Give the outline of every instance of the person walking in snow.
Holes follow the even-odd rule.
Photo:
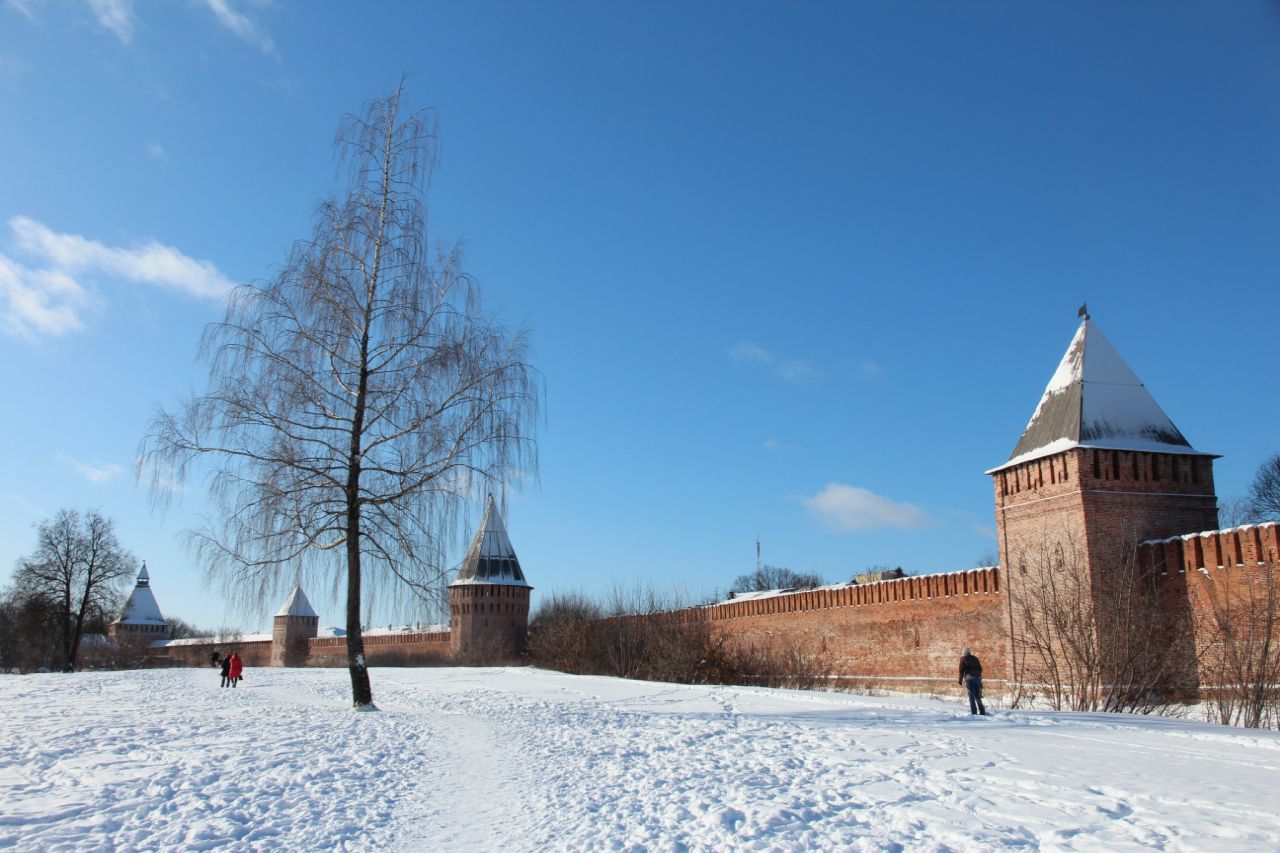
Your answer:
[[[210,655],[211,666],[217,668],[220,664],[220,656],[218,650],[214,649]]]
[[[228,673],[231,687],[235,688],[242,676],[242,661],[238,653],[232,652],[228,659],[229,664]]]
[[[229,686],[230,682],[230,675],[231,657],[230,655],[221,659],[221,682],[220,686],[224,688]]]
[[[959,683],[966,687],[972,715],[987,715],[982,699],[982,666],[977,656],[973,655],[969,648],[965,648],[959,666]]]

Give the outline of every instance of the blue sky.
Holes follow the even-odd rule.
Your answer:
[[[0,570],[34,546],[33,524],[62,507],[98,507],[117,520],[122,542],[148,562],[162,609],[197,624],[259,626],[261,615],[227,612],[182,548],[179,535],[204,507],[199,482],[167,516],[152,513],[131,464],[151,409],[202,386],[195,345],[230,284],[270,275],[335,183],[330,144],[339,118],[407,75],[414,104],[438,108],[443,146],[431,194],[433,238],[466,243],[470,268],[510,322],[528,324],[547,393],[540,482],[512,499],[507,526],[537,594],[638,581],[704,595],[754,567],[757,532],[767,561],[839,580],[875,563],[926,573],[968,567],[995,548],[989,468],[1006,459],[1073,333],[1081,302],[1195,447],[1216,453],[1219,495],[1242,494],[1261,459],[1280,448],[1274,377],[1280,228],[1280,7],[1273,3],[703,3],[697,4],[289,3],[282,0],[0,0],[0,374],[7,413],[0,430]],[[325,623],[340,621],[340,611],[321,589],[310,591]]]

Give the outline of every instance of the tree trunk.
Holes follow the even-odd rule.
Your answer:
[[[360,486],[362,439],[368,379],[369,307],[366,305],[364,330],[361,342],[360,372],[353,416],[347,482],[347,539],[346,544],[348,576],[347,623],[347,642],[348,664],[352,685],[353,707],[363,710],[373,708],[372,690],[364,655],[361,622],[361,521]]]
[[[63,632],[63,671],[69,673],[74,671],[74,649],[72,637],[71,616],[71,597],[70,582],[68,581],[64,596],[64,602],[63,611],[60,615]]]
[[[354,503],[348,511],[348,534],[347,551],[348,573],[347,618],[347,644],[348,664],[352,687],[353,707],[373,707],[371,684],[363,652],[363,641],[361,623],[361,577],[359,545],[359,508]]]

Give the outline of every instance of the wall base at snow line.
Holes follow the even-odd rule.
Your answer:
[[[364,641],[365,662],[369,666],[437,666],[449,664],[452,660],[449,631],[426,633],[365,636]],[[348,667],[346,637],[326,637],[313,639],[308,642],[308,655],[304,665],[315,667]]]
[[[186,644],[166,647],[164,651],[168,656],[172,665],[179,666],[211,667],[210,654],[217,650],[222,658],[234,651],[240,655],[244,666],[249,667],[270,667],[272,642],[268,640],[255,640],[253,641],[229,641]]]

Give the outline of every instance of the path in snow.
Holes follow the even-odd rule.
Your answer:
[[[213,670],[0,677],[6,700],[0,724],[0,847],[36,850],[214,849],[583,850],[1037,850],[1276,850],[1280,844],[1275,792],[1280,789],[1280,736],[1171,720],[1105,715],[1004,713],[992,719],[971,718],[957,705],[917,697],[865,697],[745,688],[695,687],[567,676],[534,669],[375,669],[379,714],[350,714],[345,670],[254,670],[238,690],[219,690]]]

